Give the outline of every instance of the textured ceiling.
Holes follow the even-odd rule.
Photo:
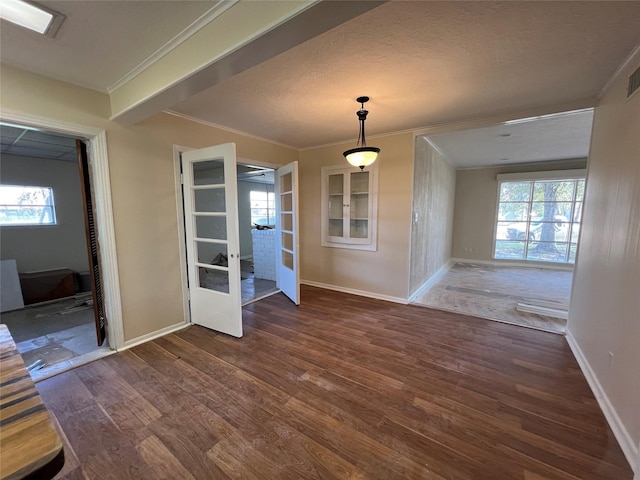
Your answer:
[[[171,107],[174,112],[302,149],[342,141],[357,140],[356,96],[370,95],[367,135],[445,126],[453,123],[538,112],[552,112],[592,104],[616,69],[640,42],[640,1],[623,2],[469,2],[391,1],[212,87]],[[105,92],[221,2],[143,0],[120,2],[87,0],[40,2],[68,16],[53,40],[3,22],[0,31],[0,60],[34,72]],[[545,158],[560,154],[538,148],[530,154]],[[589,143],[575,138],[577,150],[584,151]],[[567,136],[580,127],[565,124]],[[557,145],[550,141],[540,141],[541,145]],[[534,128],[534,121],[520,127]],[[462,136],[453,143],[465,142]]]
[[[300,148],[353,139],[357,137],[356,96],[369,95],[367,130],[369,135],[481,118],[539,108],[549,108],[595,97],[616,69],[640,42],[640,2],[389,2],[172,107],[172,111],[236,129]]]

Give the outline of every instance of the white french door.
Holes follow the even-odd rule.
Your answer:
[[[278,288],[297,305],[300,303],[299,258],[298,219],[298,162],[295,161],[276,170],[275,182],[277,223],[277,250],[276,254],[277,284]]]
[[[188,268],[191,314],[192,322],[223,333],[238,337],[242,337],[241,288],[237,200],[237,181],[235,144],[231,143],[193,150],[182,153],[187,261]]]

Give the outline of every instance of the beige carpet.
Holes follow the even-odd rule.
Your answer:
[[[415,300],[415,304],[529,327],[556,333],[564,333],[566,326],[566,320],[535,314],[516,311],[516,303],[529,300],[549,302],[559,309],[568,309],[573,272],[536,268],[504,267],[457,263],[434,285]]]

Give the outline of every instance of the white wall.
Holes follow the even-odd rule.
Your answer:
[[[1,259],[16,259],[18,272],[23,272],[66,268],[79,272],[89,270],[88,262],[82,201],[78,168],[76,162],[70,162],[3,154],[0,166],[0,181],[4,184],[53,187],[57,225],[47,226],[20,226],[4,227],[0,228]]]
[[[415,149],[413,195],[413,211],[411,241],[410,295],[418,289],[444,266],[451,256],[451,250],[454,214],[454,208],[456,181],[456,170],[422,137],[417,137]]]
[[[640,151],[640,92],[630,99],[626,100],[626,90],[629,74],[640,66],[640,50],[635,58],[612,84],[595,111],[585,198],[583,222],[575,271],[568,323],[568,337],[596,394],[621,445],[632,465],[637,462],[640,439]],[[640,465],[636,465],[636,478],[640,478]]]

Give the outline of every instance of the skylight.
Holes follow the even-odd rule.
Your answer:
[[[32,30],[44,35],[53,36],[62,21],[64,17],[56,12],[46,9],[37,5],[20,0],[3,0],[0,4],[0,18],[4,19],[18,25]]]

